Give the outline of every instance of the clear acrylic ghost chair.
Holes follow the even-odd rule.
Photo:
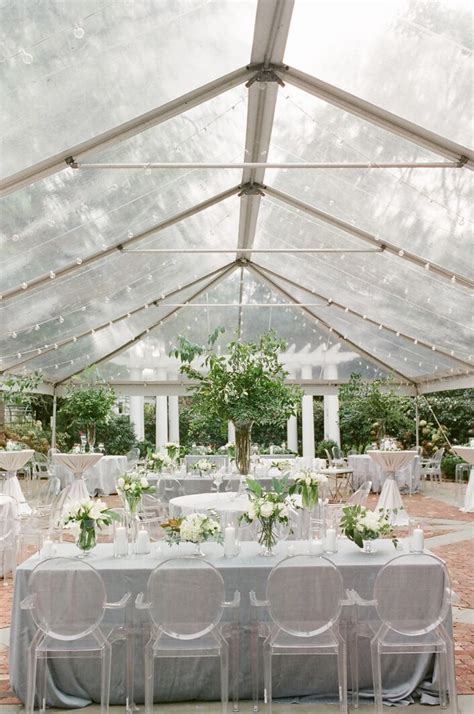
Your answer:
[[[0,572],[3,576],[3,585],[7,586],[7,578],[8,572],[11,572],[13,577],[15,576],[17,558],[19,521],[18,514],[18,504],[16,500],[9,496],[2,495],[0,498]]]
[[[137,448],[133,448],[126,454],[127,464],[127,471],[129,471],[133,469],[138,463],[140,456],[140,450]]]
[[[460,463],[455,465],[455,502],[458,507],[462,507],[464,505],[464,501],[467,483],[468,483],[471,469],[471,465],[464,463]]]
[[[163,502],[151,494],[143,494],[141,499],[140,512],[146,517],[159,517],[163,520],[167,519],[169,515],[169,508],[168,504]]]
[[[161,501],[167,504],[171,499],[185,494],[185,490],[183,484],[178,479],[167,476],[162,476],[158,482],[158,494]]]
[[[231,644],[232,658],[234,710],[238,701],[238,629],[235,621],[221,622],[226,608],[238,608],[240,601],[240,593],[236,591],[231,602],[225,602],[224,582],[219,572],[209,562],[190,557],[181,557],[164,560],[151,574],[148,581],[146,596],[141,592],[136,599],[136,608],[148,610],[152,624],[151,635],[145,647],[145,713],[151,714],[153,707],[154,685],[154,659],[160,657],[172,658],[185,657],[220,657],[221,673],[221,697],[223,714],[227,713],[229,670],[229,640]]]
[[[339,630],[339,618],[345,601],[342,577],[334,564],[323,556],[296,555],[285,559],[275,566],[268,577],[265,600],[259,601],[254,592],[250,592],[250,601],[256,613],[261,613],[253,630],[252,659],[254,711],[258,710],[258,638],[263,636],[264,688],[269,714],[272,712],[272,657],[278,655],[332,655],[337,657],[339,706],[341,714],[347,713],[346,644]]]
[[[445,449],[440,447],[431,458],[422,460],[421,465],[421,471],[420,476],[423,483],[429,476],[430,482],[435,482],[441,484],[442,479],[441,468],[441,462]]]
[[[354,505],[358,505],[366,507],[367,502],[370,491],[371,490],[372,482],[369,480],[363,483],[348,499],[348,504]]]
[[[388,562],[379,572],[374,585],[373,600],[364,600],[353,590],[349,594],[357,608],[351,652],[352,669],[351,673],[353,706],[357,708],[359,696],[357,637],[370,637],[375,706],[377,714],[383,714],[383,699],[381,655],[422,654],[437,654],[439,658],[439,691],[441,707],[446,709],[448,696],[453,714],[457,714],[457,705],[453,640],[444,625],[450,609],[453,594],[448,573],[444,561],[429,553],[400,554]]]
[[[119,639],[125,639],[125,627],[116,627],[107,633],[103,625],[104,616],[107,609],[125,609],[131,593],[126,593],[119,602],[107,603],[104,584],[100,575],[93,567],[81,560],[66,558],[51,558],[38,564],[31,573],[28,583],[28,595],[21,603],[22,608],[30,611],[37,630],[28,648],[28,678],[25,714],[33,714],[36,691],[40,712],[45,710],[47,699],[48,660],[54,658],[69,659],[83,657],[99,658],[101,663],[101,687],[100,700],[101,714],[106,714],[109,707],[112,643]]]

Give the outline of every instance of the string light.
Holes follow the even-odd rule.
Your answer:
[[[84,28],[82,27],[77,23],[76,23],[73,30],[73,34],[76,39],[83,39],[85,32]]]

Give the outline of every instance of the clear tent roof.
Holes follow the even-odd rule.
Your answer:
[[[472,239],[472,18],[468,0],[387,0],[381,3],[290,0],[139,0],[41,0],[37,2],[2,0],[0,7],[1,180],[0,369],[5,373],[41,370],[46,383],[61,384],[93,363],[107,380],[136,382],[176,379],[178,364],[167,355],[181,333],[201,343],[218,324],[226,328],[220,347],[235,336],[253,340],[271,326],[289,343],[283,359],[293,378],[342,383],[355,371],[370,379],[391,373],[397,382],[426,390],[436,384],[464,386],[472,379],[472,289],[474,282]]]

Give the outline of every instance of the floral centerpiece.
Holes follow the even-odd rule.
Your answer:
[[[0,448],[1,450],[12,451],[20,451],[24,450],[29,449],[28,445],[23,444],[23,443],[8,439],[6,442],[6,444],[5,448],[1,447]]]
[[[264,491],[262,487],[258,482],[247,478],[247,486],[250,503],[248,510],[242,514],[239,520],[250,524],[258,520],[260,528],[258,536],[259,542],[264,548],[263,555],[269,556],[273,555],[272,549],[277,541],[275,530],[276,525],[289,526],[289,513],[287,505],[288,489],[287,480],[272,480],[272,491]]]
[[[146,457],[146,466],[147,470],[157,472],[161,472],[163,469],[171,467],[174,463],[173,459],[167,454],[163,454],[159,452],[155,452],[148,450]]]
[[[370,510],[360,505],[348,505],[343,508],[343,513],[340,523],[341,528],[345,535],[356,544],[359,548],[363,548],[365,552],[372,552],[375,550],[373,542],[383,535],[391,535],[394,547],[397,547],[398,541],[389,522],[387,513],[383,510],[376,512]]]
[[[126,473],[117,479],[117,492],[123,499],[126,505],[127,510],[132,514],[136,513],[138,505],[144,493],[154,493],[155,489],[149,483],[144,469],[139,469]]]
[[[206,459],[201,459],[193,464],[192,469],[199,472],[201,476],[209,473],[216,468],[215,464]]]
[[[169,442],[164,445],[164,449],[166,450],[167,455],[171,461],[175,463],[179,463],[180,459],[183,457],[185,449],[177,443],[173,442]]]
[[[236,451],[235,444],[234,442],[229,442],[222,446],[218,449],[218,453],[220,454],[227,455],[230,459],[231,461],[235,460],[235,455]]]
[[[291,471],[292,465],[290,461],[288,460],[276,460],[271,462],[270,469],[276,470],[281,473],[285,473]]]
[[[320,485],[328,482],[327,476],[323,474],[315,472],[308,468],[304,468],[294,475],[294,482],[289,488],[289,494],[300,494],[302,498],[302,507],[310,511],[314,509],[318,502],[319,489]]]
[[[95,547],[97,540],[96,530],[109,525],[115,520],[118,520],[118,516],[113,510],[109,509],[106,503],[100,500],[85,500],[70,505],[62,520],[63,527],[78,530],[78,535],[76,543],[81,552],[81,557],[85,556]]]
[[[172,518],[160,525],[165,530],[167,543],[170,545],[182,542],[189,542],[196,545],[195,555],[203,555],[200,547],[201,543],[209,540],[213,540],[217,542],[222,542],[222,535],[220,523],[215,512],[211,511],[207,513],[194,513],[182,517]]]

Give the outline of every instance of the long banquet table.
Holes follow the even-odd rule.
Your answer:
[[[240,699],[251,699],[250,648],[251,611],[248,591],[255,590],[258,597],[264,598],[266,580],[271,569],[287,552],[287,543],[277,544],[275,557],[263,558],[259,556],[260,548],[256,542],[241,543],[240,554],[234,558],[223,558],[223,547],[214,543],[202,544],[208,559],[222,573],[228,600],[236,589],[241,592],[240,621],[241,633],[240,682]],[[162,559],[189,552],[188,545],[173,546],[161,545],[161,553],[117,559],[113,557],[111,544],[99,544],[87,561],[100,572],[104,580],[109,601],[116,601],[126,592],[132,592],[129,615],[133,620],[135,658],[134,665],[135,701],[142,704],[144,698],[143,673],[143,654],[146,613],[134,610],[135,596],[145,590],[149,574]],[[163,702],[199,700],[210,701],[220,699],[218,658],[182,658],[178,660],[161,659],[155,668],[155,700]],[[274,698],[291,697],[336,698],[337,682],[335,658],[319,656],[317,661],[310,657],[276,657],[273,666]],[[437,687],[433,672],[433,656],[424,654],[418,655],[383,657],[384,699],[393,703],[410,703],[415,690],[422,694],[422,703],[437,703]],[[100,673],[93,660],[75,659],[54,660],[50,664],[48,683],[48,704],[57,707],[76,708],[100,699]],[[25,701],[27,678],[27,649],[35,631],[29,612],[20,609],[20,603],[27,594],[29,574],[39,561],[37,554],[24,562],[17,570],[13,604],[10,646],[10,673],[13,690],[21,700]],[[363,598],[371,598],[374,580],[381,567],[396,554],[391,541],[380,542],[378,552],[366,555],[346,539],[340,539],[338,553],[329,557],[340,568],[346,588],[355,588]],[[117,642],[114,646],[111,692],[111,704],[123,704],[125,700],[125,645]],[[372,696],[372,680],[368,641],[361,639],[359,643],[360,688],[362,696]],[[61,543],[58,547],[58,555],[71,557],[78,553],[73,544]],[[117,614],[107,610],[105,623],[116,623]],[[413,575],[413,592],[416,592],[416,570]],[[298,551],[302,543],[293,541],[292,546]],[[75,597],[88,597],[85,592],[76,592]],[[351,611],[348,607],[344,617],[349,619]]]

